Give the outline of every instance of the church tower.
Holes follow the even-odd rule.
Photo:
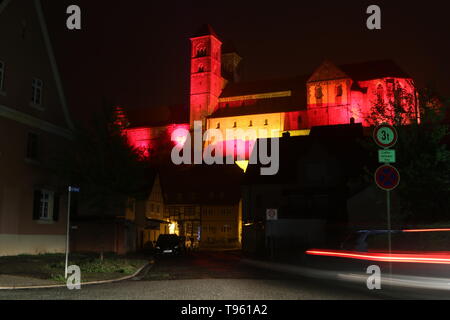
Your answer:
[[[190,106],[190,124],[192,129],[195,121],[202,121],[204,130],[206,123],[206,118],[214,112],[218,107],[218,102],[223,86],[224,81],[221,75],[221,51],[222,43],[210,25],[203,25],[200,29],[191,39],[191,73]]]

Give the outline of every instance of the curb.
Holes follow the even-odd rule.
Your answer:
[[[134,274],[120,278],[116,279],[96,281],[81,283],[81,286],[91,285],[104,284],[119,282],[129,280],[133,278],[134,278],[146,268],[154,264],[154,260],[152,260],[147,263],[138,269]],[[67,288],[66,284],[62,285],[52,285],[34,286],[30,286],[26,287],[26,286],[21,287],[17,286],[9,287],[0,287],[0,290],[5,290],[3,291],[12,290],[21,290],[40,289],[63,288]]]

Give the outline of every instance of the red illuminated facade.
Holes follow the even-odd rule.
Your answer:
[[[258,129],[278,130],[279,134],[268,134],[272,137],[279,136],[285,131],[307,133],[312,127],[355,123],[362,123],[364,127],[370,126],[367,117],[376,101],[388,102],[396,88],[400,87],[411,96],[416,97],[414,81],[393,62],[389,60],[376,61],[338,66],[329,61],[324,61],[314,72],[301,76],[283,79],[248,82],[238,82],[238,74],[241,58],[234,48],[222,41],[210,26],[204,25],[191,39],[190,105],[177,109],[161,124],[144,123],[142,117],[137,120],[138,124],[130,117],[130,126],[125,131],[131,144],[144,150],[149,155],[165,147],[184,143],[185,138],[181,136],[172,139],[172,133],[177,129],[186,129],[176,132],[186,132],[193,129],[194,121],[201,121],[204,129],[232,130],[253,128]],[[415,105],[410,107],[415,110]]]

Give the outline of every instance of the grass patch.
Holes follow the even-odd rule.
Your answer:
[[[105,254],[102,262],[97,254],[84,254],[74,253],[69,256],[69,265],[76,265],[80,267],[82,280],[83,282],[87,281],[104,280],[113,279],[133,274],[143,265],[148,261],[141,258],[118,256],[114,254]],[[30,277],[42,279],[47,279],[59,282],[65,282],[64,274],[65,270],[65,254],[43,254],[41,255],[22,255],[7,257],[0,257],[0,274]]]

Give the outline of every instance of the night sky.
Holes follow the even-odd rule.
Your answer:
[[[188,37],[204,23],[210,23],[222,39],[231,39],[244,59],[242,63],[242,80],[254,80],[312,73],[326,57],[337,64],[359,62],[375,59],[393,59],[422,86],[428,83],[437,88],[443,95],[450,96],[450,23],[444,1],[345,1],[311,1],[307,4],[303,1],[165,1],[43,0],[50,31],[71,107],[83,118],[105,101],[109,104],[119,104],[129,107],[150,107],[188,103],[190,42]],[[82,9],[82,31],[70,31],[66,29],[66,6],[77,3]],[[382,10],[382,30],[372,32],[366,28],[366,8],[372,4],[378,4]]]

